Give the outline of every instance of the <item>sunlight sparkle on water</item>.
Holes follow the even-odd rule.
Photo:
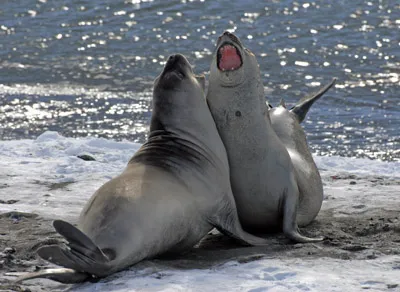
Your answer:
[[[305,67],[309,66],[309,62],[303,61],[295,61],[295,65],[303,67]]]

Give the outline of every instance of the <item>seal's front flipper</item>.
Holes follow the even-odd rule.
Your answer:
[[[18,283],[27,280],[39,278],[44,278],[67,284],[81,283],[87,280],[91,276],[88,274],[75,271],[75,270],[63,268],[56,268],[54,269],[47,269],[42,271],[36,272],[27,273],[19,277],[15,282]]]
[[[84,272],[99,277],[104,276],[109,274],[109,259],[97,245],[81,231],[67,222],[61,220],[57,220],[52,223],[57,232],[61,234],[68,241],[67,245],[51,245],[42,247],[38,251],[38,255],[44,259],[55,264],[80,272]]]
[[[314,102],[317,100],[331,88],[335,83],[337,79],[335,77],[331,82],[331,83],[324,87],[316,93],[311,96],[303,98],[293,107],[290,110],[297,118],[300,124],[304,119],[308,111]]]
[[[218,212],[209,220],[210,224],[216,228],[222,233],[233,238],[237,239],[245,244],[250,245],[256,246],[261,245],[265,245],[269,243],[267,239],[255,236],[243,230],[239,220],[235,203],[233,201],[230,205],[228,202],[224,202],[224,207]]]
[[[286,188],[283,195],[284,204],[283,205],[283,232],[286,237],[297,243],[302,243],[319,242],[325,239],[322,237],[311,238],[300,234],[297,223],[297,218],[296,220],[297,215],[298,195],[298,190],[296,185],[295,189],[291,188],[290,189]]]

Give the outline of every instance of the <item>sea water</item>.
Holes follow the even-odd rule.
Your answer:
[[[311,94],[330,81],[334,77],[338,78],[336,85],[313,106],[303,124],[313,153],[324,156],[360,157],[392,161],[400,159],[400,104],[399,89],[400,45],[399,41],[400,7],[396,1],[370,1],[366,0],[344,1],[243,1],[155,1],[125,0],[106,1],[70,0],[40,0],[10,1],[2,1],[0,9],[0,140],[35,138],[47,130],[56,131],[66,137],[100,137],[118,140],[126,139],[141,143],[146,139],[151,113],[152,84],[170,54],[179,53],[186,55],[197,73],[207,74],[217,38],[225,29],[234,32],[257,57],[261,70],[266,96],[272,105],[277,105],[282,97],[290,107],[301,97]]]

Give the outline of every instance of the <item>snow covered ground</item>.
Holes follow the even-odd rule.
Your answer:
[[[270,252],[266,249],[234,246],[235,255],[243,253],[244,258],[231,255],[223,248],[219,254],[227,254],[220,259],[207,262],[207,256],[196,268],[196,259],[188,265],[184,255],[178,260],[184,264],[178,265],[172,260],[157,260],[143,262],[130,269],[93,283],[72,286],[60,285],[48,280],[32,280],[21,286],[34,291],[245,291],[365,291],[400,291],[400,212],[400,162],[386,162],[338,157],[315,157],[324,182],[325,200],[315,224],[305,230],[327,236],[329,242],[306,245],[292,245],[279,235],[271,241],[272,248],[279,248],[279,252]],[[55,132],[45,132],[35,140],[0,141],[0,214],[14,211],[38,214],[40,218],[51,219],[59,218],[75,222],[83,205],[99,186],[122,171],[128,161],[140,145],[126,141],[120,142],[96,138],[75,139],[64,137]],[[15,278],[11,274],[17,270],[2,266],[0,257],[0,291],[8,291],[2,285]],[[7,235],[13,230],[0,230],[0,240],[12,246],[13,242]],[[89,153],[96,161],[84,161],[76,156]],[[24,240],[23,235],[13,241]]]

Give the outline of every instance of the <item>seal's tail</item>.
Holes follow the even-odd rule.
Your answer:
[[[99,277],[107,275],[109,270],[109,258],[103,252],[91,239],[78,229],[65,221],[59,220],[54,220],[53,225],[57,232],[63,236],[68,241],[67,245],[50,245],[42,247],[38,251],[38,255],[42,258],[57,265],[64,267],[64,269],[50,269],[35,273],[31,273],[21,277],[17,281],[21,281],[36,278],[46,278],[65,283],[75,283],[82,282],[91,276],[95,276]]]
[[[311,96],[303,98],[293,107],[289,110],[294,114],[295,114],[300,124],[304,119],[308,111],[314,102],[320,98],[323,95],[334,85],[337,79],[335,77],[330,83]]]

